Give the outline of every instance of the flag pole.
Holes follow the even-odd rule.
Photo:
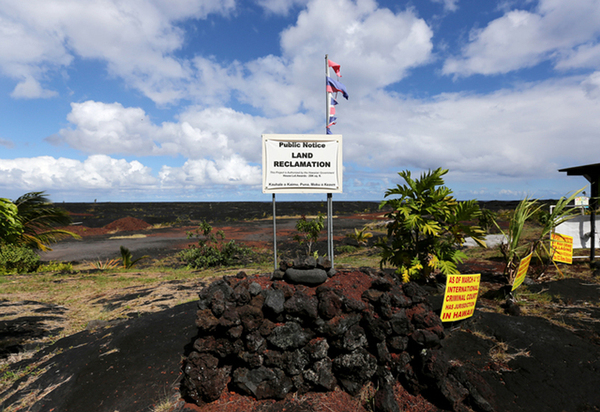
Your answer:
[[[332,270],[334,270],[334,259],[333,236],[333,226],[332,197],[332,193],[327,193],[327,238],[328,256],[331,263]],[[330,112],[331,98],[328,91],[326,86],[326,135],[329,128],[329,124]],[[328,56],[326,53],[325,58],[325,64],[326,84],[327,86],[327,77],[329,77],[329,65]]]
[[[326,123],[326,135],[329,124],[330,110],[330,106],[331,102],[330,101],[330,97],[326,86],[326,116],[325,115]],[[325,58],[325,68],[326,84],[327,86],[327,77],[330,77],[329,76],[328,55],[326,53]]]

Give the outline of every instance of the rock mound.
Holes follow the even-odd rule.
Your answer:
[[[220,279],[200,292],[196,322],[199,332],[191,353],[184,362],[183,394],[200,404],[216,401],[226,388],[260,399],[281,399],[294,392],[331,391],[338,387],[355,396],[370,382],[378,390],[373,401],[379,411],[398,411],[392,388],[396,380],[412,393],[425,393],[442,407],[463,411],[466,403],[479,410],[493,410],[470,381],[464,368],[452,366],[440,349],[444,331],[441,321],[428,304],[426,292],[414,283],[399,285],[379,272],[375,277],[361,272],[340,272],[318,287],[290,284],[280,280],[267,281],[251,278],[241,272],[237,276]],[[370,286],[362,291],[360,300],[348,296],[338,287],[331,287],[347,274],[349,278],[368,277]]]
[[[145,230],[150,228],[153,226],[140,219],[132,217],[125,217],[114,221],[104,226],[104,229],[111,231],[130,231]]]

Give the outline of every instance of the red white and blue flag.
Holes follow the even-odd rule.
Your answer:
[[[326,128],[327,134],[331,134],[330,126],[336,124],[337,118],[335,115],[336,109],[335,107],[338,103],[333,94],[341,93],[344,98],[348,100],[348,94],[344,85],[337,80],[332,78],[327,75],[326,78],[327,107],[327,124]],[[329,68],[332,68],[338,77],[341,77],[340,69],[340,65],[330,60],[327,60],[328,65],[327,70],[329,73]]]

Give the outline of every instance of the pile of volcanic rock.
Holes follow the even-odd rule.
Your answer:
[[[309,286],[289,283],[283,280],[268,280],[248,277],[241,271],[237,276],[217,280],[201,291],[196,322],[199,332],[192,351],[184,362],[183,394],[200,405],[217,400],[226,388],[260,399],[282,399],[292,392],[331,391],[338,387],[355,396],[366,384],[378,389],[374,397],[374,409],[380,411],[399,411],[392,388],[397,380],[411,393],[424,393],[442,407],[454,410],[469,408],[488,411],[494,410],[470,381],[470,377],[462,368],[452,366],[439,347],[445,331],[440,319],[427,302],[427,293],[415,283],[399,284],[380,273],[371,276],[371,286],[363,292],[361,300],[352,299],[326,282],[319,286]],[[343,271],[334,276],[345,276]]]

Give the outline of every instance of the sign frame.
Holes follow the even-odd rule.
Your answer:
[[[263,193],[343,193],[342,135],[312,134],[262,134],[262,175]],[[317,165],[308,169],[296,165],[307,162]],[[298,160],[292,156],[312,156],[307,159],[303,158]]]

